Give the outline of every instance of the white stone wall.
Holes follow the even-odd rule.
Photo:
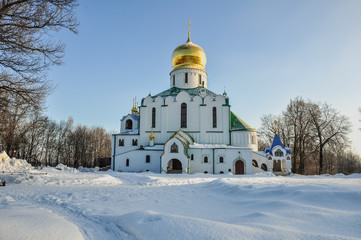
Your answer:
[[[202,86],[206,88],[207,88],[207,74],[205,71],[197,69],[185,68],[187,69],[181,69],[175,70],[170,73],[170,87],[175,87],[188,89]],[[188,73],[188,81],[186,84],[185,79],[185,74]],[[199,82],[199,76],[201,76],[201,82]],[[176,84],[173,84],[173,77],[174,79],[174,83]]]
[[[144,99],[143,104],[140,108],[140,133],[141,137],[140,141],[142,145],[147,146],[149,143],[149,136],[151,132],[152,114],[152,108],[155,107],[156,111],[156,126],[153,130],[155,137],[155,144],[164,144],[172,134],[180,130],[181,106],[182,102],[187,104],[187,127],[181,129],[186,132],[193,138],[195,142],[201,143],[224,144],[229,144],[229,106],[225,104],[225,98],[222,94],[214,98],[207,96],[203,98],[199,96],[192,97],[187,93],[183,91],[175,97],[169,96],[164,99],[160,96],[153,99],[150,95]],[[217,127],[213,129],[212,120],[212,115],[213,107],[216,107],[217,111]]]
[[[232,131],[231,134],[231,145],[234,146],[245,147],[250,148],[254,151],[258,151],[258,139],[257,132],[243,131]]]
[[[141,144],[140,143],[140,136],[138,135],[130,135],[114,134],[112,140],[112,155],[118,155],[128,151],[135,150],[139,148]],[[124,146],[119,146],[119,141],[120,139],[124,139]],[[133,146],[132,144],[132,140],[136,140],[138,141],[138,145],[137,146]]]
[[[230,173],[235,174],[235,162],[240,159],[244,161],[245,174],[253,174],[252,163],[252,153],[251,149],[237,148],[219,148],[214,149],[208,148],[200,149],[202,148],[190,148],[189,153],[190,159],[193,153],[193,160],[189,161],[190,169],[190,173],[203,173],[206,171],[211,174]],[[204,163],[204,158],[206,155],[208,158],[208,163]],[[223,157],[223,163],[220,163],[220,157]]]
[[[269,161],[266,156],[260,154],[256,152],[252,152],[252,160],[256,160],[258,165],[258,168],[261,169],[261,166],[262,164],[266,164],[267,167],[267,171],[271,171],[272,173],[272,170],[273,166],[272,161]]]
[[[115,156],[115,163],[114,167],[111,168],[115,170],[115,171],[134,172],[144,172],[148,170],[149,171],[156,173],[160,173],[160,157],[162,153],[162,150],[132,150],[134,151],[127,152],[120,155]],[[146,156],[149,155],[150,157],[150,163],[146,163]],[[129,166],[126,166],[126,160],[129,159]]]

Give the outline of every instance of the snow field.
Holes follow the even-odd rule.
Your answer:
[[[10,208],[17,209],[16,212],[27,214],[27,209],[31,209],[33,214],[41,216],[46,211],[51,211],[51,216],[61,219],[77,226],[85,239],[235,239],[361,239],[361,175],[309,176],[276,177],[262,174],[249,176],[213,175],[198,174],[194,175],[168,175],[149,173],[120,173],[111,171],[105,172],[74,173],[47,168],[39,171],[47,175],[10,175],[2,176],[9,179],[6,188],[0,188],[0,215],[10,218],[11,212],[2,210]],[[29,233],[28,225],[16,231],[20,234]],[[0,231],[0,239],[10,235]],[[19,220],[11,224],[27,225]],[[58,224],[49,221],[49,229]],[[46,230],[41,234],[46,235]]]

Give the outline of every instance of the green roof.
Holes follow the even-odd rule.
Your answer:
[[[180,92],[184,91],[188,93],[189,95],[194,96],[199,95],[201,89],[205,89],[206,93],[206,95],[210,95],[212,97],[216,97],[217,95],[217,94],[203,87],[199,87],[188,89],[174,87],[171,88],[166,90],[151,97],[155,97],[162,96],[160,97],[174,96],[178,95]]]
[[[255,131],[257,130],[253,128],[242,119],[231,111],[230,112],[230,119],[231,131]]]

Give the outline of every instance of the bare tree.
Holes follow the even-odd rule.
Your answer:
[[[51,33],[56,32],[62,29],[67,29],[77,34],[77,22],[74,16],[74,10],[77,5],[77,0],[2,0],[0,4],[0,65],[5,69],[10,69],[19,74],[26,79],[31,79],[33,75],[41,72],[51,65],[56,64],[60,64],[63,56],[64,49],[64,45],[53,41]]]
[[[290,129],[290,133],[291,143],[288,145],[292,148],[293,158],[292,167],[293,171],[304,175],[306,156],[307,158],[307,150],[313,149],[312,144],[313,142],[310,133],[311,118],[310,117],[307,110],[308,108],[308,104],[301,97],[297,97],[293,100],[291,100],[286,110],[283,114],[286,127],[288,125]]]
[[[310,103],[309,112],[311,119],[313,132],[315,141],[317,145],[317,149],[319,156],[319,174],[322,174],[324,170],[324,151],[325,147],[333,145],[339,148],[345,148],[348,146],[349,140],[347,135],[349,134],[351,126],[349,119],[345,116],[341,114],[326,103],[321,105],[314,103]]]

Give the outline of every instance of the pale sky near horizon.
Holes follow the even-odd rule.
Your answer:
[[[310,0],[302,1],[205,1],[107,1],[81,0],[76,14],[80,23],[78,36],[63,30],[55,36],[66,44],[66,51],[63,65],[54,67],[48,72],[48,76],[57,86],[55,90],[48,98],[47,116],[58,121],[73,117],[76,123],[91,126],[101,126],[110,131],[119,131],[120,118],[130,112],[133,97],[137,97],[138,102],[150,93],[153,95],[169,88],[169,73],[172,69],[171,62],[171,55],[174,49],[187,40],[188,18],[191,18],[191,40],[205,50],[207,57],[208,89],[220,94],[225,90],[230,98],[231,110],[256,129],[260,127],[260,119],[263,114],[280,114],[286,107],[290,100],[298,96],[318,102],[327,102],[343,114],[349,117],[353,125],[350,137],[353,142],[352,148],[361,154],[361,135],[358,109],[361,105],[361,1]]]

